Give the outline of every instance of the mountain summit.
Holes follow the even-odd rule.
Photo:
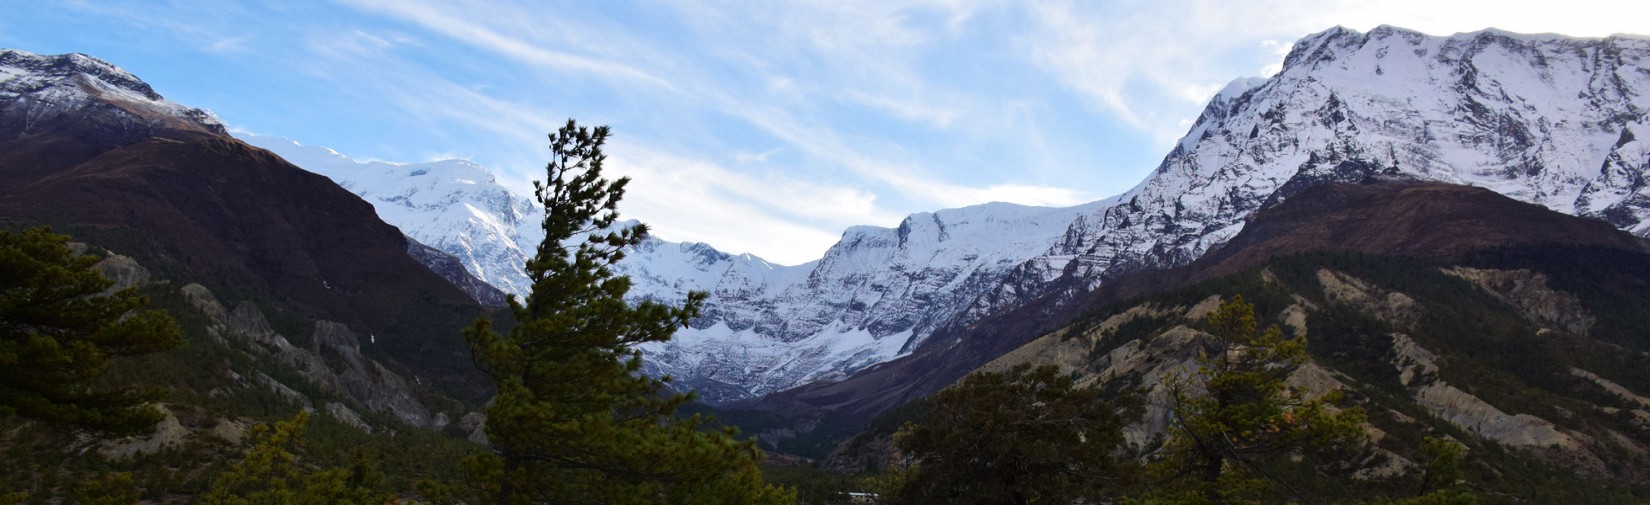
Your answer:
[[[1280,73],[1268,79],[1239,78],[1212,99],[1200,117],[1148,178],[1130,191],[1082,211],[1052,247],[1028,259],[933,333],[927,344],[912,354],[833,383],[812,385],[768,397],[755,408],[798,413],[810,406],[830,411],[835,418],[861,418],[944,387],[974,368],[1069,320],[1083,300],[1128,274],[1182,266],[1223,247],[1244,229],[1257,211],[1283,203],[1310,188],[1338,182],[1431,181],[1478,187],[1567,214],[1599,219],[1641,237],[1650,232],[1649,146],[1645,142],[1650,110],[1650,38],[1628,36],[1588,39],[1549,35],[1522,35],[1493,30],[1437,37],[1389,26],[1363,33],[1338,27],[1296,42]]]
[[[1279,73],[1268,79],[1238,79],[1211,100],[1198,120],[1146,180],[1111,204],[1080,216],[1057,245],[1017,270],[1001,291],[1043,294],[1053,285],[1080,292],[1126,271],[1184,265],[1236,235],[1252,212],[1316,185],[1378,178],[1435,181],[1481,187],[1568,214],[1598,218],[1638,235],[1650,234],[1650,193],[1645,182],[1650,146],[1642,140],[1650,131],[1650,80],[1650,38],[1628,36],[1588,39],[1549,35],[1523,35],[1491,30],[1441,37],[1385,26],[1364,33],[1337,27],[1296,42]],[[973,310],[983,314],[1029,299],[1022,295],[985,297]]]
[[[105,61],[78,53],[48,56],[0,48],[0,128],[19,135],[46,130],[65,122],[110,122],[101,126],[103,136],[124,135],[126,140],[136,139],[140,135],[166,130],[203,132],[224,135],[226,130],[220,120],[207,111],[187,107],[165,99],[137,77]]]

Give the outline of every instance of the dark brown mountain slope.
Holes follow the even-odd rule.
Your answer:
[[[1563,244],[1645,251],[1644,240],[1620,231],[1605,222],[1560,214],[1540,206],[1516,201],[1487,189],[1436,183],[1382,183],[1362,185],[1340,184],[1317,187],[1270,208],[1260,211],[1237,237],[1218,250],[1200,259],[1190,269],[1200,279],[1227,275],[1280,255],[1317,250],[1339,250],[1440,260],[1458,259],[1470,251],[1525,244]]]
[[[408,242],[398,230],[380,220],[370,205],[324,177],[301,170],[270,153],[223,135],[209,123],[191,122],[136,105],[92,102],[68,112],[15,121],[30,110],[14,101],[0,106],[0,160],[0,224],[12,227],[49,224],[83,239],[134,257],[167,277],[203,283],[222,296],[270,301],[299,320],[329,320],[343,323],[377,343],[364,349],[459,397],[481,400],[485,388],[471,365],[458,329],[483,311],[470,297],[408,255]]]

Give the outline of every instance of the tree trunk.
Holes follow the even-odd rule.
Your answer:
[[[1216,456],[1209,459],[1209,464],[1206,468],[1204,478],[1204,490],[1206,499],[1213,505],[1222,505],[1223,501],[1218,482],[1222,472],[1224,458],[1220,456]]]
[[[519,460],[516,456],[507,454],[504,458],[504,467],[497,501],[497,505],[509,505],[513,492],[512,475],[519,465]]]

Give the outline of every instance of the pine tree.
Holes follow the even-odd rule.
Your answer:
[[[614,230],[619,203],[629,179],[605,180],[602,175],[608,127],[580,127],[571,121],[549,137],[551,153],[546,182],[535,182],[535,195],[544,208],[544,239],[526,267],[533,288],[525,301],[509,300],[517,325],[506,335],[498,334],[485,317],[465,332],[476,364],[493,379],[498,391],[487,411],[486,432],[492,451],[466,463],[474,486],[470,503],[781,503],[795,500],[789,492],[765,485],[754,463],[760,454],[751,441],[736,441],[731,430],[707,429],[708,418],[676,416],[676,410],[692,397],[667,392],[662,381],[642,374],[638,344],[665,341],[697,315],[708,294],[694,291],[680,307],[647,301],[632,305],[623,300],[631,281],[612,272],[613,265],[624,257],[626,247],[640,244],[648,229],[640,225]]]
[[[133,388],[97,388],[93,382],[105,373],[110,358],[156,352],[180,345],[179,330],[172,318],[159,310],[141,310],[149,302],[132,287],[104,294],[114,283],[90,268],[98,261],[97,257],[75,254],[68,245],[69,238],[43,227],[17,232],[0,230],[0,415],[16,415],[46,421],[52,425],[110,435],[132,435],[150,432],[164,414],[146,404],[157,395]]]
[[[1252,306],[1237,295],[1207,316],[1206,324],[1210,337],[1200,350],[1198,370],[1193,375],[1170,381],[1170,409],[1172,417],[1169,440],[1152,468],[1156,478],[1166,481],[1155,502],[1215,504],[1256,501],[1276,485],[1287,489],[1289,485],[1266,472],[1265,467],[1280,457],[1311,456],[1322,461],[1353,457],[1368,437],[1362,430],[1363,414],[1357,409],[1334,412],[1330,405],[1340,398],[1334,391],[1309,401],[1298,391],[1291,391],[1284,381],[1301,365],[1309,361],[1304,334],[1287,339],[1276,325],[1259,332]]]
[[[291,420],[254,427],[251,436],[253,443],[245,458],[214,479],[208,491],[200,497],[200,502],[209,505],[376,505],[396,502],[394,497],[380,490],[382,475],[373,468],[361,464],[351,468],[310,469],[304,466],[295,453],[301,446],[303,430],[308,420],[308,412],[301,412]]]
[[[81,505],[128,505],[139,503],[141,496],[140,490],[134,482],[132,472],[119,472],[99,475],[81,482],[74,493]],[[0,503],[4,503],[4,499],[0,499]]]
[[[1072,378],[1050,364],[1034,369],[1023,363],[1004,373],[977,373],[932,396],[934,408],[921,424],[908,425],[895,437],[896,445],[917,463],[905,476],[894,502],[905,504],[968,504],[1097,503],[1131,480],[1133,465],[1120,462],[1117,455],[1124,442],[1120,414],[1102,398],[1100,390],[1075,387]]]
[[[1461,481],[1463,474],[1459,467],[1460,459],[1464,451],[1464,446],[1450,440],[1431,437],[1426,437],[1422,444],[1422,459],[1424,466],[1419,491],[1415,497],[1393,502],[1398,505],[1473,505],[1477,503],[1477,497]]]

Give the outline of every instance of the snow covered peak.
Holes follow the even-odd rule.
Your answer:
[[[189,108],[163,98],[149,85],[130,73],[108,62],[79,53],[59,55],[41,55],[13,49],[0,49],[0,98],[14,104],[8,114],[19,113],[25,126],[41,123],[67,113],[93,107],[100,103],[112,105],[127,113],[152,121],[159,121],[174,127],[197,129],[219,134],[225,133],[222,122],[209,112],[195,108]]]
[[[396,163],[354,160],[326,147],[303,145],[289,139],[240,132],[238,138],[276,153],[295,165],[327,177],[373,204],[380,217],[420,242],[458,257],[468,271],[507,293],[523,295],[531,288],[523,266],[544,236],[540,227],[542,211],[536,203],[497,183],[493,174],[483,166],[464,160],[445,160],[422,163]]]
[[[1019,270],[1000,291],[1018,292],[985,297],[993,303],[970,310],[984,313],[1043,294],[1036,285],[1094,286],[1126,270],[1183,265],[1236,235],[1252,212],[1318,184],[1388,178],[1427,180],[1477,186],[1566,213],[1595,217],[1639,234],[1650,230],[1650,166],[1638,134],[1650,128],[1650,38],[1620,35],[1598,39],[1516,34],[1495,29],[1437,37],[1390,26],[1363,33],[1339,27],[1306,37],[1294,45],[1280,72],[1262,83],[1242,82],[1214,97],[1203,114],[1147,180],[1112,203],[1080,217],[1057,246]],[[1050,284],[1056,276],[1077,281]]]
[[[1233,80],[1220,90],[1211,100],[1211,105],[1218,103],[1229,103],[1246,93],[1264,84],[1268,79],[1264,77],[1241,77]]]
[[[164,99],[148,85],[133,75],[108,62],[80,53],[47,56],[10,49],[0,49],[0,72],[5,72],[7,78],[5,90],[15,92],[25,87],[48,85],[52,82],[84,75],[93,77],[112,87],[116,87],[139,95],[148,100],[159,101]]]

